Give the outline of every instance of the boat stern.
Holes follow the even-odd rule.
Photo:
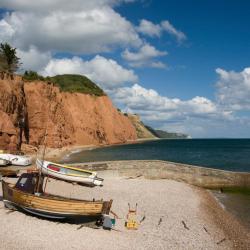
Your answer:
[[[94,186],[102,186],[103,184],[103,180],[105,179],[101,178],[100,178],[96,176],[95,178],[94,176],[93,182]]]

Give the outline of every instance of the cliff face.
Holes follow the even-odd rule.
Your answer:
[[[133,114],[128,114],[128,117],[132,123],[136,130],[137,136],[138,138],[143,139],[149,139],[158,138],[152,133],[151,133],[143,123],[141,120],[139,115]]]
[[[60,92],[59,88],[42,82],[34,82],[22,83],[21,78],[15,76],[15,80],[0,80],[1,97],[0,102],[0,148],[8,148],[13,147],[17,142],[18,127],[15,119],[18,103],[25,104],[27,111],[27,122],[29,134],[29,144],[36,146],[44,143],[44,134],[47,133],[46,142],[49,147],[60,147],[68,145],[109,144],[120,143],[136,139],[136,131],[128,118],[118,112],[112,104],[111,100],[106,96],[99,97],[88,94]]]
[[[28,143],[29,139],[28,114],[24,89],[24,85],[20,77],[16,77],[12,80],[7,74],[1,74],[0,83],[0,145],[1,149],[6,149],[15,150],[18,144],[19,132],[21,130],[17,129],[21,126],[24,131],[24,134],[26,138],[26,143]]]

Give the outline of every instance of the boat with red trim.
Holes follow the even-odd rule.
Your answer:
[[[97,177],[97,173],[92,171],[86,170],[80,168],[63,165],[55,163],[48,161],[44,161],[37,159],[36,162],[36,166],[40,169],[43,174],[51,177],[69,182],[73,182],[91,186],[101,186],[103,182],[102,178]]]

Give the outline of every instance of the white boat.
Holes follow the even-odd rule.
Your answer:
[[[69,182],[74,182],[87,185],[94,186],[101,186],[103,182],[102,178],[97,177],[97,173],[87,170],[82,169],[75,167],[67,166],[47,161],[44,161],[37,159],[36,164],[37,167],[41,170],[43,174],[49,176]]]
[[[10,162],[10,164],[20,166],[26,166],[31,165],[32,161],[31,157],[22,155],[6,154],[0,154],[0,158],[4,160],[6,160]]]
[[[8,161],[8,160],[0,158],[0,166],[5,166],[11,163]]]

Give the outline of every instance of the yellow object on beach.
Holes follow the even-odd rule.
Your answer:
[[[135,220],[127,220],[129,221],[125,222],[125,226],[126,228],[132,230],[130,229],[134,230],[137,230],[139,225],[138,224]]]
[[[137,209],[137,205],[136,203],[136,207],[133,211],[130,207],[130,203],[129,205],[128,203],[129,209],[127,216],[127,221],[125,223],[125,227],[130,230],[137,230],[139,225],[139,224],[136,220]]]

